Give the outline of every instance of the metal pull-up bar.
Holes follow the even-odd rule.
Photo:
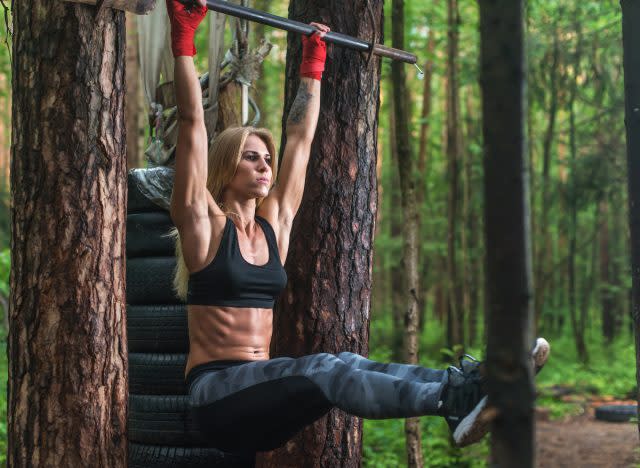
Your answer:
[[[243,19],[263,24],[287,31],[305,35],[310,35],[317,29],[307,24],[250,8],[241,6],[222,0],[207,0],[207,5],[208,9]],[[415,55],[402,50],[392,48],[379,44],[372,44],[357,38],[334,32],[329,32],[324,36],[323,40],[328,43],[332,43],[338,46],[369,53],[412,64],[416,64],[417,58]],[[194,0],[179,0],[183,3],[188,4],[192,4]]]

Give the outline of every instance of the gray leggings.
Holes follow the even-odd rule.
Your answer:
[[[195,378],[188,376],[191,407],[195,420],[207,437],[220,448],[232,451],[243,450],[270,450],[281,445],[302,428],[320,417],[334,406],[350,414],[371,419],[398,418],[437,414],[439,398],[448,378],[446,371],[405,364],[385,364],[372,361],[353,353],[344,352],[337,355],[321,353],[298,358],[279,358],[263,361],[251,361],[233,365],[210,366],[210,370],[200,368]]]

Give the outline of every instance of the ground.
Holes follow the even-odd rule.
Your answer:
[[[561,468],[565,467],[578,468],[601,468],[636,467],[640,466],[640,460],[638,426],[631,423],[612,423],[599,421],[594,418],[594,405],[589,405],[584,413],[578,416],[569,416],[559,420],[550,421],[544,412],[538,412],[536,431],[537,447],[536,464],[537,468]]]

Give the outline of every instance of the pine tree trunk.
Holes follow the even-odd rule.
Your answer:
[[[406,362],[418,365],[419,293],[420,278],[418,270],[419,250],[419,225],[414,174],[414,157],[410,141],[409,126],[411,117],[406,80],[405,65],[395,60],[391,65],[392,69],[393,95],[398,170],[400,179],[403,221],[403,264],[406,282],[402,285],[404,309],[404,353]],[[423,467],[420,424],[419,418],[406,418],[405,423],[406,447],[408,467]],[[392,47],[404,50],[404,0],[392,0]]]
[[[575,117],[575,102],[577,95],[577,77],[580,72],[581,50],[582,37],[579,22],[573,25],[577,33],[577,41],[574,55],[573,72],[569,93],[569,144],[571,173],[567,189],[569,221],[569,235],[568,274],[569,288],[568,292],[570,316],[578,360],[588,364],[589,358],[587,351],[583,323],[578,317],[576,293],[577,294],[576,258],[577,252],[578,220],[577,194],[576,190],[577,184],[575,180],[577,167],[577,141]]]
[[[20,1],[14,3],[12,165],[12,257],[9,342],[8,465],[14,467],[123,467],[127,464],[126,416],[127,408],[127,357],[125,311],[125,248],[126,166],[124,108],[125,13],[106,8],[96,15],[96,7],[59,2]]]
[[[368,355],[373,235],[377,205],[376,182],[377,130],[380,84],[380,62],[376,57],[367,65],[367,55],[330,46],[326,70],[323,77],[320,119],[310,160],[304,198],[292,229],[287,267],[289,282],[276,311],[274,325],[274,356],[299,356],[312,353],[348,351]],[[303,431],[282,449],[262,455],[258,466],[285,467],[359,467],[361,463],[362,425],[361,419],[333,409],[329,415]],[[382,0],[344,2],[335,0],[292,0],[288,17],[307,23],[315,21],[330,25],[333,30],[379,42],[382,34]],[[301,47],[300,37],[291,33],[288,38],[287,68],[284,122],[297,92]],[[372,15],[365,14],[370,6]]]
[[[402,269],[402,262],[400,258],[395,258],[390,269],[391,277],[391,289],[390,293],[391,309],[393,324],[391,350],[393,360],[399,362],[405,358],[404,307],[403,285],[406,284],[405,276],[406,272]],[[390,181],[391,204],[394,208],[390,214],[389,221],[391,238],[397,239],[403,236],[403,220],[399,215],[397,207],[401,206],[400,183],[400,178],[397,170],[392,170]],[[396,126],[395,101],[394,95],[392,91],[389,95],[389,132],[390,152],[396,169],[398,164],[398,151]],[[390,78],[389,87],[394,87]]]
[[[640,139],[640,75],[640,50],[637,46],[640,42],[640,31],[637,26],[640,22],[640,0],[621,0],[622,14],[624,60],[625,102],[628,171],[629,219],[631,237],[631,258],[633,309],[632,313],[635,331],[637,380],[640,389]],[[637,399],[640,403],[640,392]]]
[[[487,292],[489,308],[487,356],[487,382],[489,405],[496,410],[492,426],[492,463],[496,466],[528,468],[534,465],[533,399],[532,371],[528,356],[528,349],[531,343],[532,307],[531,256],[528,181],[526,158],[525,119],[526,112],[524,36],[524,2],[511,0],[480,0],[481,62],[481,84],[483,96],[485,223],[487,262]]]

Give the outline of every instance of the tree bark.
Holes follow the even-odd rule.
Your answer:
[[[487,387],[490,406],[496,409],[493,422],[491,447],[492,463],[496,466],[532,467],[534,458],[533,404],[534,396],[532,369],[528,357],[531,340],[532,308],[531,260],[529,205],[525,128],[526,102],[526,72],[524,46],[524,2],[511,0],[480,0],[481,62],[481,84],[483,99],[485,226],[487,261],[487,292],[489,308],[487,356]]]
[[[14,3],[12,163],[12,221],[8,409],[8,465],[13,467],[66,466],[125,467],[127,463],[126,417],[127,407],[127,357],[125,311],[125,276],[126,144],[124,120],[124,99],[125,13],[106,8],[98,13],[95,7],[67,3],[24,0]]]
[[[420,277],[418,269],[419,253],[419,224],[414,173],[414,157],[410,141],[409,124],[411,118],[406,81],[405,67],[403,63],[394,60],[391,65],[392,71],[394,114],[398,170],[400,179],[403,221],[403,263],[406,282],[402,285],[404,308],[404,351],[406,363],[418,364],[419,341],[418,331],[419,327],[419,289]],[[406,449],[408,467],[423,467],[420,422],[419,418],[406,418],[405,423]],[[392,46],[404,51],[404,0],[392,0]]]
[[[348,351],[368,355],[373,235],[377,205],[376,182],[377,125],[380,87],[380,62],[376,56],[367,64],[368,55],[330,46],[323,79],[320,117],[311,156],[303,201],[293,225],[287,264],[289,282],[276,311],[274,323],[274,355],[300,356],[312,353]],[[361,419],[333,409],[330,414],[306,429],[280,449],[260,457],[259,466],[288,467],[359,467],[361,463],[362,425]],[[383,29],[381,0],[344,2],[335,0],[292,0],[288,17],[305,23],[316,21],[330,25],[332,30],[380,42]],[[299,35],[289,34],[288,45],[284,124],[298,88],[301,47]]]
[[[623,47],[623,56],[625,91],[625,104],[627,149],[629,208],[629,220],[631,244],[632,300],[633,309],[632,313],[635,333],[636,353],[637,383],[640,384],[640,139],[640,50],[637,46],[640,42],[640,31],[637,26],[640,21],[640,0],[621,0],[622,12]],[[640,391],[636,397],[640,403]],[[638,427],[640,432],[640,421]]]
[[[578,76],[580,69],[582,36],[579,22],[575,22],[574,26],[577,36],[577,42],[574,56],[573,71],[569,93],[568,105],[569,109],[569,145],[571,174],[567,189],[569,220],[569,249],[567,266],[569,287],[568,292],[570,317],[578,359],[584,363],[588,363],[589,359],[585,339],[584,321],[578,319],[576,292],[577,287],[576,268],[576,257],[578,226],[578,199],[576,175],[577,157],[577,140],[575,118],[575,101],[577,96]],[[581,316],[585,312],[581,311]],[[574,15],[578,14],[577,10]]]

